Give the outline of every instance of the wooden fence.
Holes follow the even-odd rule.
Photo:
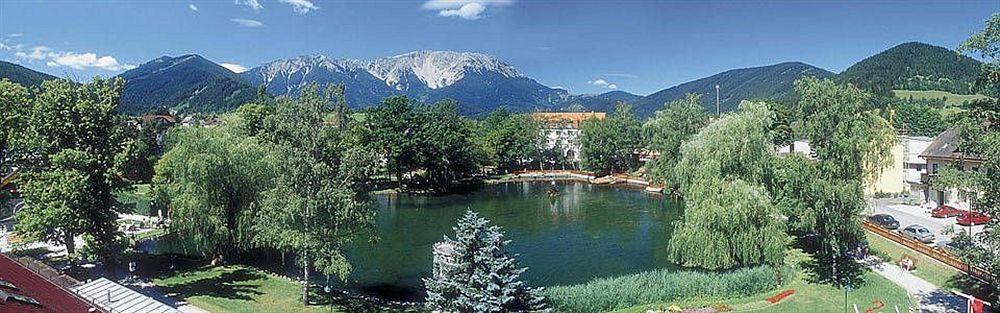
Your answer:
[[[874,224],[867,221],[863,221],[862,225],[866,229],[876,234],[930,257],[959,270],[973,277],[995,286],[997,285],[997,277],[992,273],[980,267],[970,265],[960,260],[950,253],[941,249],[935,248],[923,243],[904,236],[896,232],[882,228]]]

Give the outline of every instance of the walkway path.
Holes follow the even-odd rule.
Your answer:
[[[909,293],[914,295],[919,299],[920,303],[921,312],[948,313],[961,313],[965,312],[966,300],[959,296],[955,295],[948,291],[941,289],[921,278],[916,276],[894,264],[883,262],[868,266],[873,270],[887,279],[902,287]]]

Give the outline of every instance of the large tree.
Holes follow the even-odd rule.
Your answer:
[[[654,116],[645,122],[643,126],[643,130],[649,150],[660,153],[658,157],[648,162],[646,166],[652,180],[674,186],[678,183],[672,178],[674,168],[680,156],[680,148],[683,141],[687,140],[708,123],[709,117],[700,103],[700,95],[689,94],[683,99],[678,99],[666,104],[662,110],[656,112]]]
[[[170,135],[175,143],[157,164],[154,182],[155,201],[170,206],[171,228],[192,243],[195,249],[212,257],[213,263],[226,260],[238,252],[251,246],[254,237],[251,229],[259,203],[260,193],[271,188],[274,174],[273,154],[255,138],[245,136],[228,125],[213,128],[194,127],[177,129]]]
[[[670,258],[677,263],[710,269],[722,269],[759,264],[781,264],[788,240],[782,218],[763,184],[775,157],[769,128],[772,124],[773,114],[764,103],[742,102],[739,111],[728,114],[704,128],[681,146],[681,158],[677,165],[677,179],[685,199],[685,216],[675,226],[675,231],[670,242]]]
[[[0,175],[6,175],[15,162],[16,156],[14,152],[17,146],[15,142],[18,138],[21,131],[25,127],[24,124],[30,105],[30,96],[27,88],[26,88],[5,78],[0,81]]]
[[[443,241],[434,245],[434,264],[432,277],[424,279],[428,294],[426,304],[429,310],[436,312],[540,312],[547,311],[545,302],[537,289],[532,288],[520,279],[520,275],[527,269],[517,267],[515,256],[509,254],[506,247],[509,243],[499,227],[490,225],[488,220],[471,211],[467,211],[454,228],[455,238],[445,237]]]
[[[502,172],[521,168],[525,162],[532,158],[536,148],[541,145],[542,137],[538,123],[531,119],[527,115],[512,113],[503,107],[492,112],[483,120],[481,135],[479,140],[486,157],[492,165]]]
[[[883,168],[891,162],[891,148],[896,142],[895,129],[871,107],[871,95],[851,85],[840,85],[829,79],[820,80],[814,77],[806,77],[795,82],[795,90],[799,97],[796,108],[797,119],[802,123],[796,134],[808,140],[813,153],[821,162],[824,171],[834,178],[861,180],[867,182],[875,180]]]
[[[450,100],[444,100],[433,105],[422,108],[419,114],[420,128],[416,136],[420,167],[426,171],[426,175],[433,187],[443,190],[447,190],[453,181],[475,171],[482,156],[474,141],[476,125],[473,121],[459,115],[457,102]]]
[[[117,112],[123,81],[96,78],[89,84],[79,84],[65,80],[45,81],[25,116],[25,126],[22,133],[27,160],[24,164],[25,209],[18,212],[18,221],[52,217],[60,220],[27,223],[38,227],[20,227],[27,233],[52,233],[53,227],[63,227],[64,238],[82,232],[90,250],[105,261],[111,262],[122,247],[117,227],[117,204],[114,193],[127,187],[123,169],[128,157],[125,151],[133,142],[124,137],[124,124]],[[47,211],[61,212],[67,208],[55,202],[73,203],[74,219]],[[68,250],[72,252],[72,240],[65,240]],[[53,182],[59,186],[48,186],[44,182]]]
[[[385,99],[377,106],[369,111],[367,119],[369,142],[386,160],[387,172],[401,183],[404,174],[416,169],[418,161],[417,152],[419,148],[418,143],[415,137],[421,126],[416,106],[407,96],[393,96]]]
[[[943,170],[935,180],[938,185],[949,185],[972,191],[970,195],[974,196],[974,209],[986,212],[994,217],[1000,216],[1000,98],[974,100],[963,107],[964,111],[958,115],[956,129],[959,135],[959,150],[965,154],[978,157],[983,161],[978,172],[969,171]],[[975,87],[978,92],[1000,97],[1000,13],[994,13],[987,22],[984,29],[975,33],[959,46],[958,50],[963,53],[977,55],[985,61]],[[986,232],[983,239],[987,247],[981,250],[981,265],[989,268],[995,273],[1000,271],[1000,235],[995,230],[1000,223],[996,217],[985,226],[992,231]]]
[[[633,113],[630,105],[623,103],[619,103],[613,112],[604,119],[591,118],[581,122],[580,151],[582,164],[585,169],[595,172],[604,173],[626,172],[636,170],[638,166],[638,157],[636,152],[643,147],[642,132],[642,126]]]
[[[375,209],[371,202],[368,178],[374,174],[375,153],[360,143],[359,135],[349,122],[347,127],[333,127],[324,121],[336,90],[328,89],[324,92],[316,84],[304,87],[298,99],[280,99],[273,114],[266,118],[261,136],[271,145],[277,155],[277,171],[273,188],[262,193],[261,205],[256,215],[254,229],[258,244],[283,251],[296,253],[303,270],[303,302],[307,304],[311,268],[315,267],[325,274],[345,278],[352,268],[341,251],[347,244],[362,234],[369,233],[374,226]]]
[[[865,206],[862,189],[863,184],[875,181],[883,168],[891,161],[891,148],[896,142],[895,131],[889,123],[881,117],[869,94],[851,85],[841,85],[831,81],[808,77],[796,81],[795,86],[799,99],[795,107],[795,113],[799,124],[795,134],[808,140],[816,161],[811,161],[799,156],[789,156],[775,164],[774,173],[769,183],[780,209],[789,219],[792,230],[802,234],[814,234],[818,240],[815,255],[817,265],[816,269],[821,278],[840,285],[846,284],[860,273],[859,266],[848,252],[865,242],[859,216]]]

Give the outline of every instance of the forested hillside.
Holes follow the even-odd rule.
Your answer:
[[[822,78],[832,77],[834,74],[826,70],[807,64],[799,62],[787,62],[767,66],[732,70],[665,89],[634,101],[634,107],[638,116],[645,117],[650,116],[654,112],[661,109],[665,103],[682,98],[688,93],[701,95],[701,104],[709,112],[716,113],[716,85],[719,85],[720,111],[725,112],[736,109],[742,100],[757,99],[788,100],[794,93],[793,85],[794,81],[802,77],[811,76]]]
[[[981,63],[969,57],[961,55],[946,48],[918,42],[910,42],[901,44],[865,59],[851,66],[838,76],[839,80],[851,83],[877,94],[891,95],[893,89],[917,90],[939,90],[962,94],[970,94],[970,84],[978,75]]]
[[[3,61],[0,61],[0,78],[5,78],[9,79],[13,82],[26,86],[35,86],[39,85],[46,80],[56,79],[57,77],[44,73],[32,70],[23,66]]]
[[[132,114],[142,114],[161,107],[186,113],[203,112],[216,112],[232,110],[256,97],[256,89],[241,79],[238,75],[219,65],[196,55],[187,55],[178,57],[161,57],[118,75],[126,81],[122,96],[121,111]]]

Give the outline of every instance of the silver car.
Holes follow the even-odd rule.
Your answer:
[[[917,224],[912,224],[900,230],[900,234],[906,237],[925,243],[932,243],[935,239],[935,235],[929,230],[925,227]]]

